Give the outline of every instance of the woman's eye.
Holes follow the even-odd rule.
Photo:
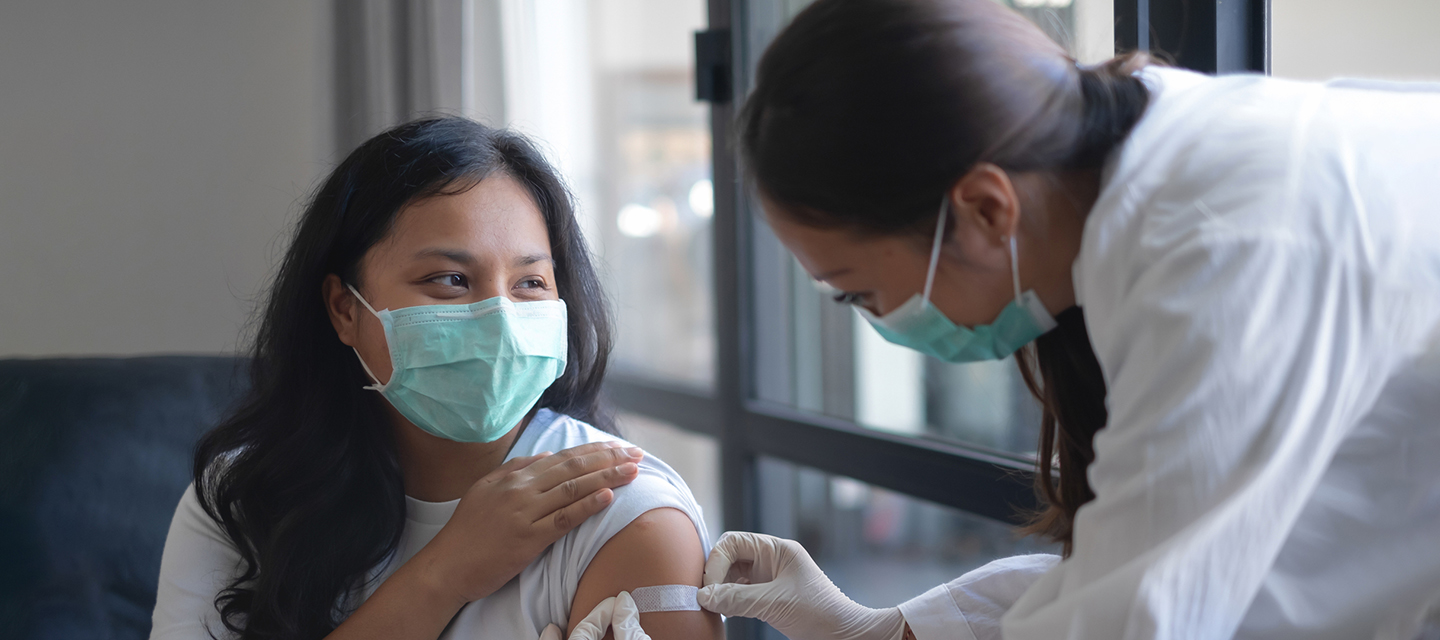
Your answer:
[[[836,303],[850,305],[857,305],[861,304],[864,294],[846,292],[842,292],[833,295],[832,298]]]
[[[467,284],[466,277],[462,274],[452,273],[438,276],[428,281],[451,287],[464,288]]]
[[[545,283],[542,279],[536,278],[531,278],[522,281],[518,284],[520,288],[529,289],[545,289],[546,287]]]

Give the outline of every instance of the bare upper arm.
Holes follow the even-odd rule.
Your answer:
[[[674,508],[660,508],[644,513],[607,541],[587,567],[580,580],[570,613],[567,634],[605,598],[641,587],[674,584],[701,586],[705,559],[704,550],[694,525],[686,514]],[[654,640],[718,639],[724,634],[719,615],[705,611],[644,613],[640,617],[641,625]]]

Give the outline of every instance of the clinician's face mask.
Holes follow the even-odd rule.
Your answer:
[[[993,323],[969,328],[956,325],[929,301],[942,245],[946,215],[949,205],[948,197],[941,206],[923,293],[914,295],[904,304],[879,318],[862,307],[856,307],[860,314],[888,341],[952,363],[1003,359],[1056,326],[1056,322],[1041,303],[1032,289],[1021,293],[1018,272],[1018,260],[1014,236],[1008,240],[1015,300],[1008,304]]]
[[[364,388],[379,391],[403,416],[428,433],[459,442],[494,442],[516,426],[549,386],[564,373],[568,350],[566,304],[560,300],[516,303],[502,296],[467,305],[426,305],[376,312],[353,286],[346,286],[382,323],[393,369],[389,382],[382,385],[361,357],[361,365],[376,384]]]

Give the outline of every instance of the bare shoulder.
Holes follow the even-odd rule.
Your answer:
[[[641,587],[672,584],[701,586],[705,559],[699,534],[688,515],[675,508],[658,508],[643,513],[615,535],[601,548],[582,575],[570,613],[569,632],[600,602],[622,591],[631,591]],[[724,632],[718,614],[700,612],[661,612],[641,614],[641,625],[654,640],[675,640],[697,638],[720,638]]]

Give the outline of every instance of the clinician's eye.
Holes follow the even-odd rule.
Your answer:
[[[836,303],[850,305],[859,305],[863,304],[864,294],[847,292],[843,292],[832,295],[832,298]]]

